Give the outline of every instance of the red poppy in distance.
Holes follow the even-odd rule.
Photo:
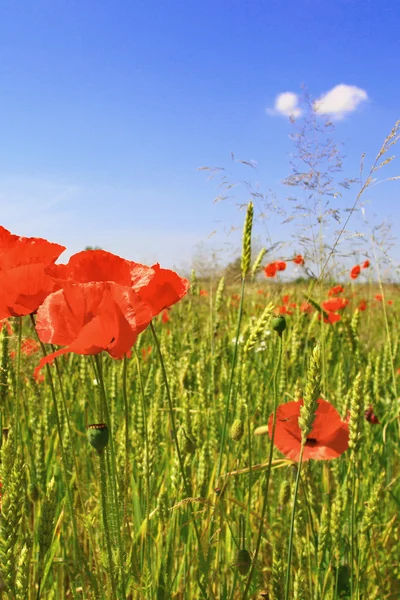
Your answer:
[[[324,322],[327,323],[333,324],[341,320],[341,315],[334,312],[328,311],[326,312],[327,316],[325,317],[324,315]],[[318,315],[318,320],[321,320],[321,314]]]
[[[350,302],[345,298],[334,298],[329,300],[322,302],[321,307],[326,311],[336,311],[344,309],[348,304]]]
[[[57,244],[51,243],[44,239],[20,237],[12,234],[4,228],[0,226],[0,320],[13,316],[23,316],[35,313],[48,294],[59,288],[45,272],[46,267],[53,263],[66,248]]]
[[[349,437],[348,424],[342,420],[334,407],[327,401],[319,398],[318,406],[310,434],[308,435],[303,454],[303,460],[307,461],[311,459],[318,460],[330,460],[338,457],[347,450]],[[301,432],[298,421],[303,400],[299,400],[280,405],[277,410],[274,444],[286,457],[294,461],[298,461],[300,456],[301,442]],[[271,415],[268,424],[269,437],[272,436],[273,415]]]
[[[328,296],[336,296],[340,294],[344,291],[344,287],[340,285],[337,285],[333,287],[328,291]]]
[[[357,279],[360,274],[361,270],[361,269],[360,265],[357,265],[353,267],[350,272],[350,277],[353,279]]]
[[[304,263],[304,257],[301,255],[297,255],[292,259],[295,264],[299,265],[303,265]]]
[[[308,314],[312,313],[313,309],[313,308],[311,304],[307,302],[303,302],[300,306],[300,311],[304,313],[308,313]]]
[[[279,271],[284,271],[286,268],[286,262],[282,261],[277,261],[276,263],[278,272]]]
[[[273,263],[269,263],[264,269],[264,274],[265,272],[266,277],[272,278],[275,277],[278,270],[277,264],[274,261]]]
[[[365,311],[367,308],[367,304],[365,300],[363,300],[365,299],[361,300],[358,306],[358,310],[361,311]]]
[[[42,342],[61,345],[65,347],[43,358],[35,370],[36,373],[46,364],[51,362],[58,356],[72,352],[85,355],[97,354],[105,350],[114,358],[121,358],[130,351],[139,333],[148,326],[153,316],[150,307],[140,299],[131,288],[110,282],[91,282],[83,284],[65,284],[64,288],[48,296],[38,311],[36,329]]]
[[[368,268],[370,266],[370,262],[371,261],[367,260],[363,263],[362,268],[364,269]]]

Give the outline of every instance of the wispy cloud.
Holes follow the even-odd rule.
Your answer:
[[[297,117],[301,116],[302,112],[301,108],[299,106],[299,96],[292,92],[285,92],[278,95],[275,100],[274,109],[268,108],[267,107],[266,112],[271,116],[276,116],[278,115],[297,118]]]
[[[368,99],[368,95],[366,91],[358,87],[344,84],[339,84],[321,96],[314,104],[315,110],[320,113],[331,117],[338,120],[342,119],[350,113],[354,112],[360,105]]]

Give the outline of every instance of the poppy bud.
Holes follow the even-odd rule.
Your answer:
[[[286,321],[284,316],[280,315],[279,315],[272,320],[272,326],[273,330],[277,332],[280,337],[281,337],[283,332],[286,328]]]
[[[248,572],[251,566],[252,561],[249,553],[246,549],[242,548],[244,549],[239,550],[235,563],[235,565],[238,569],[239,573],[243,576],[245,576]]]
[[[242,420],[238,418],[236,418],[231,427],[230,434],[232,440],[236,441],[240,441],[243,436],[244,432],[244,425]]]
[[[92,447],[96,449],[99,452],[103,450],[107,446],[109,438],[109,433],[108,426],[104,423],[97,424],[91,424],[87,426],[87,434],[88,440]]]

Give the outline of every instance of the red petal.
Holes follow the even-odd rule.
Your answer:
[[[112,281],[124,285],[129,286],[131,282],[130,278],[130,274],[132,263],[118,256],[103,250],[87,250],[78,253],[72,256],[66,265],[54,265],[49,268],[48,272],[54,279],[62,281],[68,281],[76,283],[85,283],[93,281],[98,282]]]
[[[0,272],[0,320],[12,316],[22,316],[35,313],[46,297],[56,289],[56,285],[49,276],[45,274],[45,264],[28,264]]]
[[[27,237],[20,237],[12,234],[3,227],[0,227],[0,270],[7,270],[18,266],[37,263],[50,264],[56,260],[66,247],[53,243],[41,238]]]

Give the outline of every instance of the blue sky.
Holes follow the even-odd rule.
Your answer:
[[[280,183],[290,172],[289,160],[291,123],[282,112],[294,110],[304,83],[315,100],[324,97],[330,111],[341,101],[347,112],[332,112],[338,142],[345,142],[345,176],[357,176],[361,153],[366,152],[366,167],[371,164],[383,141],[400,115],[400,45],[398,41],[400,13],[397,1],[354,0],[269,0],[133,1],[111,0],[3,0],[0,10],[0,136],[0,194],[1,224],[18,234],[43,236],[68,246],[69,255],[92,243],[131,259],[146,262],[158,261],[167,266],[187,267],[200,242],[207,248],[238,244],[238,235],[227,238],[226,231],[243,220],[234,203],[248,200],[244,187],[235,189],[234,200],[212,204],[219,191],[204,171],[197,170],[201,165],[224,166],[233,182],[245,179],[262,192],[275,191],[278,202],[284,203],[288,191]],[[368,218],[400,222],[399,181],[378,186],[369,195]],[[278,217],[272,217],[267,228],[273,241],[290,240],[291,229],[280,225]],[[231,161],[231,151],[237,158],[258,161],[255,170]],[[395,176],[400,170],[395,160],[381,176]],[[390,252],[395,262],[400,259],[398,243]],[[257,228],[261,243],[265,243],[266,228]],[[275,106],[278,95],[289,92],[297,96],[285,97]],[[357,188],[342,200],[350,204]],[[355,218],[354,229],[363,225]]]

